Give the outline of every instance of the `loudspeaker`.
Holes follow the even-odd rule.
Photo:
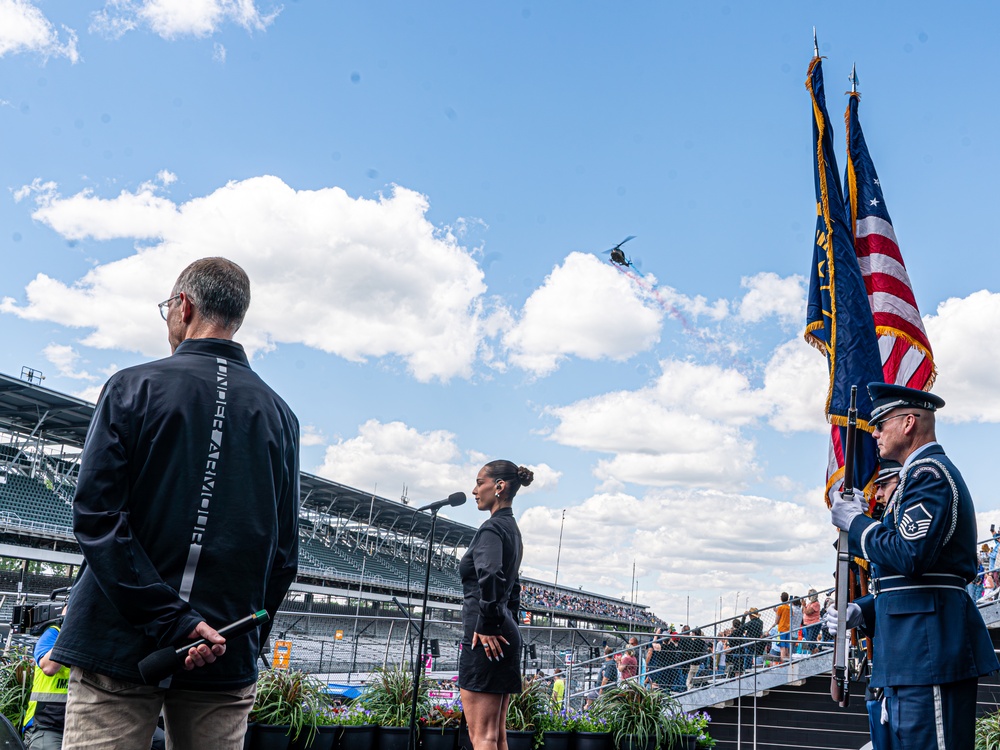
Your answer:
[[[535,644],[530,644],[528,647],[529,658],[533,660],[537,659]]]
[[[597,647],[590,647],[590,659],[596,659],[600,657],[600,649]]]
[[[430,639],[430,650],[431,656],[436,658],[440,657],[439,639]]]

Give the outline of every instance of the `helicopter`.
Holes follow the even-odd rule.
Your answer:
[[[603,254],[609,254],[611,262],[624,267],[635,267],[629,257],[628,259],[621,248],[622,245],[636,237],[631,234],[612,248],[603,252]]]

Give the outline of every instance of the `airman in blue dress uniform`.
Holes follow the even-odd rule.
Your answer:
[[[932,748],[973,749],[978,678],[1000,669],[985,623],[965,587],[976,575],[976,518],[972,498],[960,474],[935,438],[935,411],[945,405],[942,398],[924,391],[874,382],[868,386],[873,404],[871,419],[881,458],[901,461],[900,482],[880,522],[865,515],[862,501],[835,500],[832,511],[833,525],[849,531],[850,553],[870,561],[872,569],[871,593],[848,606],[847,627],[861,627],[875,639],[871,686],[883,689],[883,710],[893,749]]]

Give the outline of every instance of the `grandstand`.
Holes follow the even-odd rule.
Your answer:
[[[273,636],[293,642],[292,665],[346,679],[362,676],[374,667],[407,659],[414,643],[406,616],[419,617],[426,561],[431,558],[427,637],[438,645],[435,672],[444,675],[457,671],[461,600],[458,562],[477,529],[439,516],[431,539],[430,518],[399,501],[383,498],[312,474],[301,473],[300,571],[276,618]],[[72,533],[72,500],[82,447],[94,408],[93,404],[8,376],[0,374],[0,556],[23,561],[19,571],[0,571],[0,622],[8,622],[18,592],[32,599],[44,598],[52,589],[68,585],[83,559]],[[525,640],[535,646],[536,658],[525,667],[552,667],[566,662],[568,652],[619,642],[631,631],[648,631],[658,622],[645,606],[610,597],[525,578],[522,603]],[[29,575],[27,561],[42,562],[54,575]]]

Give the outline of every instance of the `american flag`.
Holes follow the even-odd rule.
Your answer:
[[[848,159],[845,173],[845,199],[851,215],[855,250],[864,279],[876,330],[885,382],[928,391],[932,387],[936,374],[932,352],[887,209],[879,179],[870,156],[858,117],[859,95],[852,92],[845,117],[847,124]]]
[[[826,487],[827,502],[831,501],[843,482],[845,437],[851,385],[858,385],[858,433],[855,448],[853,485],[859,489],[868,489],[877,467],[877,449],[868,424],[872,405],[865,385],[883,378],[878,341],[871,308],[867,301],[865,283],[855,251],[848,210],[845,204],[836,163],[832,131],[826,107],[821,59],[816,56],[810,64],[807,82],[813,106],[814,180],[818,213],[806,317],[806,339],[826,355],[830,374],[825,413],[831,424],[831,440]]]

